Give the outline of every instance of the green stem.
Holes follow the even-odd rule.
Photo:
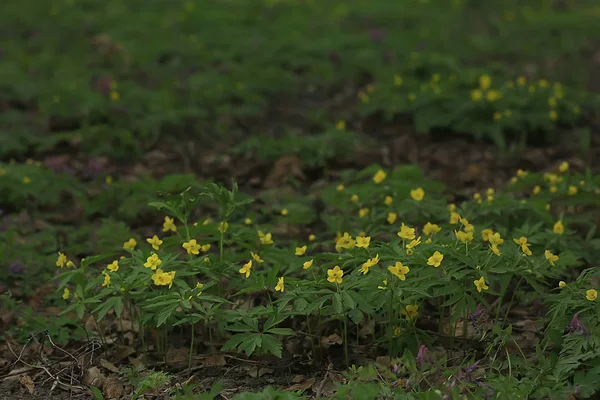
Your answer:
[[[191,368],[193,352],[195,335],[195,324],[196,323],[192,322],[191,327],[191,340],[189,352],[188,367],[188,375],[191,374]]]
[[[503,324],[507,320],[508,316],[510,310],[518,288],[523,279],[523,276],[521,276],[514,289],[510,300],[504,317]]]
[[[344,352],[346,363],[346,367],[349,367],[350,365],[349,359],[348,344],[347,323],[347,318],[345,312],[343,315],[343,328]]]
[[[394,302],[395,286],[393,283],[390,287],[391,293],[390,298],[390,302],[388,310],[388,317],[389,321],[388,328],[388,352],[393,356],[392,352],[393,338],[393,310]]]
[[[306,315],[307,327],[311,344],[311,348],[313,356],[313,360],[317,361],[316,355],[316,351],[310,323],[310,315],[308,314]]]

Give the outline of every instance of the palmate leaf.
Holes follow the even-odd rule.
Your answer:
[[[283,357],[282,356],[282,342],[275,336],[268,334],[262,334],[261,340],[262,338],[261,348],[264,352],[272,354],[279,358]]]

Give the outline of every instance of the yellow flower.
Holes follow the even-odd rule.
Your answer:
[[[597,299],[598,295],[597,291],[594,289],[590,289],[586,291],[586,299],[590,301],[594,301]]]
[[[22,180],[24,184],[28,184],[31,183],[31,179],[28,177],[27,176],[23,177],[23,180]]]
[[[568,193],[569,195],[573,195],[577,194],[578,190],[578,188],[576,186],[572,185],[568,187]]]
[[[74,263],[73,262],[69,260],[70,261],[67,261],[66,267],[69,268],[74,268],[76,267]]]
[[[346,125],[345,121],[341,120],[336,123],[336,129],[341,131],[345,130],[346,126]]]
[[[273,244],[272,235],[271,233],[266,233],[266,234],[261,231],[258,231],[258,234],[260,242],[265,245]]]
[[[284,292],[284,277],[279,277],[278,280],[276,287],[275,285],[275,290],[278,291]]]
[[[467,244],[471,242],[472,241],[474,236],[472,230],[471,232],[455,231],[455,232],[457,239],[463,243]]]
[[[259,255],[251,251],[251,257],[258,263],[263,263],[264,261]]]
[[[393,203],[393,199],[391,195],[390,197],[389,195],[385,197],[384,203],[389,206]]]
[[[58,252],[58,257],[56,262],[56,266],[62,268],[66,266],[68,261],[66,255],[60,252]]]
[[[517,78],[517,84],[520,86],[524,86],[527,82],[527,78],[523,76],[521,76]]]
[[[383,290],[385,290],[388,283],[387,279],[382,280],[383,286],[378,286],[378,289]],[[393,267],[388,267],[388,269],[391,268]]]
[[[334,283],[341,284],[343,280],[342,276],[343,278],[344,271],[339,268],[340,267],[336,265],[333,269],[329,269],[327,272],[328,276],[327,280],[332,283]]]
[[[413,249],[419,245],[420,243],[421,245],[421,236],[417,237],[419,238],[413,240],[405,246],[407,255],[411,255],[413,253]]]
[[[337,239],[335,246],[336,251],[341,253],[342,249],[350,249],[354,248],[355,244],[355,242],[350,235],[346,232],[345,232],[343,236]]]
[[[539,185],[535,185],[532,192],[534,195],[538,195],[541,191],[541,187]]]
[[[359,197],[359,196],[355,194],[351,195],[350,199],[351,201],[356,203],[357,201],[358,203]]]
[[[111,279],[109,274],[104,271],[102,273],[104,276],[104,280],[102,284],[102,287],[108,287],[110,285]]]
[[[246,225],[250,225],[252,224],[252,220],[249,218],[245,218],[244,223]]]
[[[373,177],[373,181],[377,184],[380,184],[385,179],[387,175],[384,170],[379,169]]]
[[[377,253],[376,257],[369,259],[365,262],[362,265],[360,270],[363,274],[367,274],[369,272],[370,268],[377,264],[380,260],[379,261],[379,257]]]
[[[418,201],[422,201],[425,195],[425,193],[423,189],[419,187],[420,188],[415,189],[410,191],[410,195],[413,200]]]
[[[484,290],[488,290],[490,288],[486,284],[483,276],[476,280],[474,282],[478,292],[481,293],[483,289]]]
[[[247,278],[250,276],[252,265],[252,260],[250,260],[241,267],[243,268],[240,268],[239,273],[243,275]]]
[[[371,237],[360,237],[360,236],[356,238],[356,247],[363,248],[368,248],[370,243]]]
[[[555,266],[554,262],[558,260],[559,258],[559,257],[548,250],[545,250],[545,258],[549,261],[550,265]]]
[[[162,245],[163,243],[164,242],[155,235],[151,238],[147,238],[146,241],[151,245],[154,250],[159,250],[161,244]]]
[[[310,261],[307,261],[303,263],[303,269],[307,270],[308,269],[312,266],[313,262],[312,258]]]
[[[288,212],[287,208],[285,208],[281,210],[281,215],[283,216],[287,216],[289,212]]]
[[[524,245],[529,245],[528,240],[526,237],[523,236],[519,238],[513,238],[513,241],[517,244],[521,246]]]
[[[481,194],[476,192],[476,193],[473,194],[473,199],[476,200],[480,200],[481,198]]]
[[[151,268],[152,270],[156,270],[157,268],[162,262],[158,256],[157,254],[152,254],[152,255],[148,257],[144,265],[147,268]]]
[[[176,271],[172,271],[168,273],[165,272],[160,269],[157,269],[153,275],[151,277],[155,285],[160,286],[164,286],[169,285],[169,288],[173,287],[172,286]]]
[[[394,75],[394,86],[401,86],[403,82],[403,80],[401,76],[399,75]]]
[[[210,250],[211,246],[210,244],[203,244],[205,245],[201,245],[201,251],[204,252],[208,252]]]
[[[526,177],[528,173],[528,172],[522,169],[518,169],[516,175],[517,177],[522,179]]]
[[[415,229],[411,228],[402,223],[400,232],[397,233],[398,236],[403,239],[408,240],[412,240],[416,238]]]
[[[559,170],[562,174],[563,173],[567,171],[568,171],[569,167],[569,163],[565,161],[563,161],[559,166]]]
[[[493,253],[497,256],[500,256],[501,254],[501,253],[496,244],[492,244],[490,248]]]
[[[64,288],[63,294],[62,295],[62,299],[67,300],[70,296],[70,292],[68,288]]]
[[[182,247],[186,250],[188,255],[198,255],[202,246],[197,243],[196,239],[191,239],[191,240],[182,244]]]
[[[217,227],[218,232],[223,233],[225,233],[227,230],[229,226],[229,224],[228,223],[223,221],[224,222],[220,222],[218,228]]]
[[[481,89],[486,90],[491,86],[492,80],[490,76],[485,74],[479,77],[479,84]]]
[[[450,214],[450,218],[449,223],[452,224],[457,224],[461,218],[459,214],[454,211],[451,211]]]
[[[123,247],[125,250],[132,251],[134,250],[137,244],[137,242],[134,238],[130,238],[128,241],[124,242]]]
[[[305,244],[304,246],[300,247],[296,247],[295,250],[295,255],[300,256],[304,255],[306,253],[307,247]]]
[[[483,241],[489,241],[490,236],[494,234],[494,232],[490,229],[484,229],[483,231],[482,229],[481,236]]]
[[[497,121],[501,120],[503,115],[502,114],[501,112],[497,111],[495,112],[494,112],[493,116],[493,120]]]
[[[393,212],[389,212],[387,216],[386,220],[389,224],[393,224],[396,221],[397,217],[397,213]]]
[[[489,102],[493,102],[501,98],[502,97],[501,93],[495,90],[491,90],[486,93],[486,98]]]
[[[338,191],[343,191],[345,188],[346,187],[342,184],[339,184],[336,189]]]
[[[561,289],[567,286],[566,282],[562,281],[560,281],[558,285]]]
[[[360,218],[367,216],[369,213],[369,209],[367,208],[361,208],[359,211],[359,217],[362,217]]]
[[[406,320],[411,320],[417,317],[418,313],[419,306],[417,305],[407,305],[403,311],[402,310],[402,315],[405,316]]]
[[[405,281],[406,277],[405,275],[410,272],[410,271],[409,267],[403,265],[401,261],[397,261],[394,266],[389,266],[388,269],[392,274],[402,281]],[[387,285],[387,279],[383,282]]]
[[[423,229],[423,233],[427,236],[435,234],[441,231],[441,226],[440,228],[437,224],[433,224],[429,222],[428,222],[424,225]]]
[[[550,110],[548,114],[550,120],[555,121],[558,119],[558,112],[555,110]]]
[[[453,203],[449,203],[451,204],[448,204],[447,208],[449,212],[454,212],[456,209],[456,205]]]
[[[432,266],[436,268],[440,266],[442,261],[443,261],[443,254],[436,250],[432,256],[428,258],[427,265]]]
[[[171,230],[171,231],[176,232],[177,230],[177,228],[174,222],[174,219],[171,218],[167,216],[165,216],[163,224],[163,229],[162,227],[163,232],[167,232]]]
[[[471,99],[476,102],[480,101],[482,99],[483,95],[482,91],[478,89],[476,89],[471,92]]]
[[[116,260],[107,266],[107,269],[111,272],[117,272],[119,268],[118,260],[117,262]]]
[[[308,237],[309,242],[312,242],[316,240],[316,236],[314,234],[310,234]]]
[[[556,234],[562,234],[564,231],[564,226],[561,220],[560,220],[556,222],[553,227],[553,232]]]

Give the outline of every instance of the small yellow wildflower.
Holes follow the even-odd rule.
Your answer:
[[[413,200],[418,201],[422,201],[425,195],[425,193],[423,189],[419,187],[420,188],[415,189],[410,191],[410,195]]]
[[[578,188],[576,186],[572,185],[568,187],[568,194],[572,196],[572,195],[576,195],[578,192]]]
[[[171,231],[176,232],[177,230],[177,228],[174,222],[174,219],[167,216],[166,215],[164,219],[162,231],[165,232]]]
[[[494,244],[490,246],[491,251],[497,256],[499,256],[501,255],[501,251],[499,249],[496,244]]]
[[[453,211],[451,211],[450,214],[450,218],[449,223],[455,225],[453,224],[457,224],[461,218],[459,214]]]
[[[541,191],[541,187],[539,185],[535,185],[532,192],[534,195],[538,195]]]
[[[161,239],[159,239],[157,235],[155,235],[151,238],[147,238],[146,241],[151,245],[154,250],[159,250],[160,246],[164,243],[163,242]]]
[[[343,280],[342,276],[343,278],[344,271],[340,269],[340,267],[336,265],[333,269],[329,269],[327,272],[328,276],[327,280],[332,283],[334,283],[341,284]]]
[[[590,301],[594,301],[597,299],[598,295],[597,291],[594,289],[590,289],[586,291],[586,299]]]
[[[104,276],[104,280],[102,284],[102,287],[108,287],[110,285],[111,281],[110,275],[107,272],[103,271],[102,273]]]
[[[371,237],[360,237],[360,236],[356,238],[356,247],[361,248],[368,248],[370,244]]]
[[[428,222],[424,225],[423,229],[423,233],[427,236],[433,235],[441,231],[441,227],[436,224],[433,224],[429,222]]]
[[[479,100],[480,102],[483,97],[483,94],[481,90],[477,89],[471,91],[471,97],[472,101],[478,102]]]
[[[201,245],[197,243],[196,239],[192,239],[187,242],[183,242],[182,247],[186,250],[188,255],[198,255],[201,249]]]
[[[555,121],[558,119],[558,112],[555,110],[550,110],[548,114],[550,120]]]
[[[252,223],[252,219],[248,218],[245,218],[244,223],[246,225],[251,225]]]
[[[273,244],[272,235],[271,233],[266,233],[266,234],[261,231],[258,231],[259,241],[260,239],[261,244],[268,245]]]
[[[403,82],[403,80],[401,76],[399,75],[394,75],[394,86],[401,86]]]
[[[486,74],[485,74],[479,77],[479,85],[481,89],[486,90],[490,88],[491,86],[492,80],[490,76]]]
[[[394,266],[389,266],[388,269],[392,274],[402,281],[406,281],[406,276],[404,276],[410,272],[410,271],[409,267],[403,265],[403,263],[399,261],[397,261]],[[387,279],[383,282],[387,285]]]
[[[229,224],[228,223],[223,221],[224,222],[220,222],[218,228],[217,227],[218,232],[223,233],[225,233],[227,230],[229,226]]]
[[[427,265],[432,266],[436,268],[440,266],[443,260],[443,254],[438,251],[435,251],[433,255],[428,258]]]
[[[556,234],[560,234],[564,233],[564,226],[561,220],[558,220],[553,226],[553,232]]]
[[[250,276],[252,265],[252,260],[250,260],[241,267],[243,268],[240,268],[239,273],[243,275],[247,278]]]
[[[389,224],[393,224],[397,219],[397,213],[393,212],[389,212],[387,216],[386,220]]]
[[[69,299],[70,295],[70,292],[68,288],[64,288],[63,294],[62,295],[62,299],[66,300]]]
[[[559,258],[559,257],[548,250],[547,251],[546,249],[544,254],[547,261],[548,260],[550,264],[550,265],[555,266],[554,262],[558,260]]]
[[[457,239],[463,243],[467,244],[471,242],[473,240],[474,236],[472,231],[468,232],[460,231],[455,231],[455,236],[456,234]]]
[[[308,269],[313,265],[313,261],[315,261],[311,259],[310,261],[307,261],[303,263],[303,269],[307,270]]]
[[[30,178],[27,176],[23,177],[23,180],[22,180],[24,184],[30,184],[32,182],[31,178]]]
[[[481,231],[481,236],[483,241],[489,241],[490,236],[494,234],[494,232],[490,229],[485,229]]]
[[[342,131],[346,129],[346,125],[345,121],[341,120],[336,123],[336,129]]]
[[[309,242],[312,242],[316,240],[316,236],[314,234],[310,234],[308,237]]]
[[[119,268],[119,265],[117,260],[116,260],[107,266],[107,270],[109,270],[111,272],[117,272]]]
[[[351,195],[350,199],[351,201],[356,203],[357,201],[358,203],[359,197],[359,196],[355,194]]]
[[[304,246],[298,247],[295,248],[295,255],[300,256],[304,255],[306,253],[307,247],[305,244]]]
[[[62,268],[66,266],[68,261],[67,256],[64,254],[60,252],[58,252],[58,257],[56,262],[56,266]]]
[[[456,205],[453,203],[449,203],[451,204],[448,204],[447,208],[449,212],[453,212],[456,211]]]
[[[342,249],[351,249],[355,247],[355,242],[350,235],[346,232],[345,231],[344,235],[337,239],[335,246],[336,251],[341,253]]]
[[[275,285],[275,290],[278,291],[284,292],[284,277],[279,277],[278,280],[276,287]]]
[[[561,289],[567,286],[566,282],[562,281],[561,282],[560,280],[558,285],[560,289],[561,287]]]
[[[563,161],[559,166],[559,170],[562,174],[563,173],[569,170],[569,163],[567,161]]]
[[[341,192],[342,191],[346,188],[345,187],[343,184],[339,184],[336,189],[336,190]]]
[[[418,313],[419,306],[415,304],[416,305],[407,305],[403,311],[402,309],[402,315],[405,316],[406,320],[411,320],[417,317]]]
[[[495,90],[491,90],[487,92],[486,97],[486,98],[489,102],[493,102],[501,98],[502,96],[503,95],[499,92]]]
[[[376,173],[373,177],[373,181],[377,184],[380,184],[385,179],[387,175],[386,172],[380,169]]]
[[[153,255],[149,256],[144,264],[145,268],[151,268],[152,270],[156,270],[159,265],[162,264],[162,260],[159,258],[157,254],[151,254]]]
[[[252,259],[258,263],[263,263],[264,261],[259,255],[251,251],[251,255]]]
[[[280,213],[281,213],[282,216],[287,216],[289,213],[287,209],[288,208],[283,208],[285,209],[282,209]]]
[[[403,223],[402,223],[400,232],[397,233],[398,236],[403,239],[407,240],[411,240],[415,239],[416,235],[415,232],[415,228],[411,228]]]
[[[367,208],[361,208],[359,211],[359,217],[362,217],[360,218],[367,216],[369,213],[369,209]]]
[[[390,197],[389,195],[385,197],[384,204],[388,206],[389,206],[393,203],[393,199],[391,195]]]
[[[161,270],[162,269],[157,269],[155,272],[151,277],[155,285],[160,286],[164,286],[168,285],[171,289],[176,272],[177,271],[172,271],[168,273]]]
[[[479,280],[474,280],[474,284],[476,287],[478,292],[481,293],[483,289],[484,290],[488,290],[489,288],[487,284],[486,284],[483,276],[478,279]]]
[[[363,274],[367,274],[369,272],[370,268],[377,264],[380,261],[379,256],[377,253],[376,257],[369,259],[365,262],[362,265],[360,270]]]
[[[385,279],[382,281],[383,285],[379,285],[378,288],[378,289],[383,290],[385,290],[388,283],[387,279]],[[388,267],[388,269],[391,268],[393,267]]]
[[[130,238],[128,241],[124,242],[123,247],[123,249],[130,251],[133,251],[135,248],[137,244],[137,242],[134,238]]]

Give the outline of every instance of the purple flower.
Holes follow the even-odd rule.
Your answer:
[[[415,359],[416,362],[419,367],[422,367],[425,363],[430,361],[429,351],[428,350],[427,346],[423,345],[421,345],[418,351],[418,353]]]
[[[570,335],[576,334],[583,334],[586,339],[587,339],[589,335],[587,331],[583,325],[581,323],[578,318],[579,314],[579,312],[577,312],[573,317],[571,321],[567,326]]]

